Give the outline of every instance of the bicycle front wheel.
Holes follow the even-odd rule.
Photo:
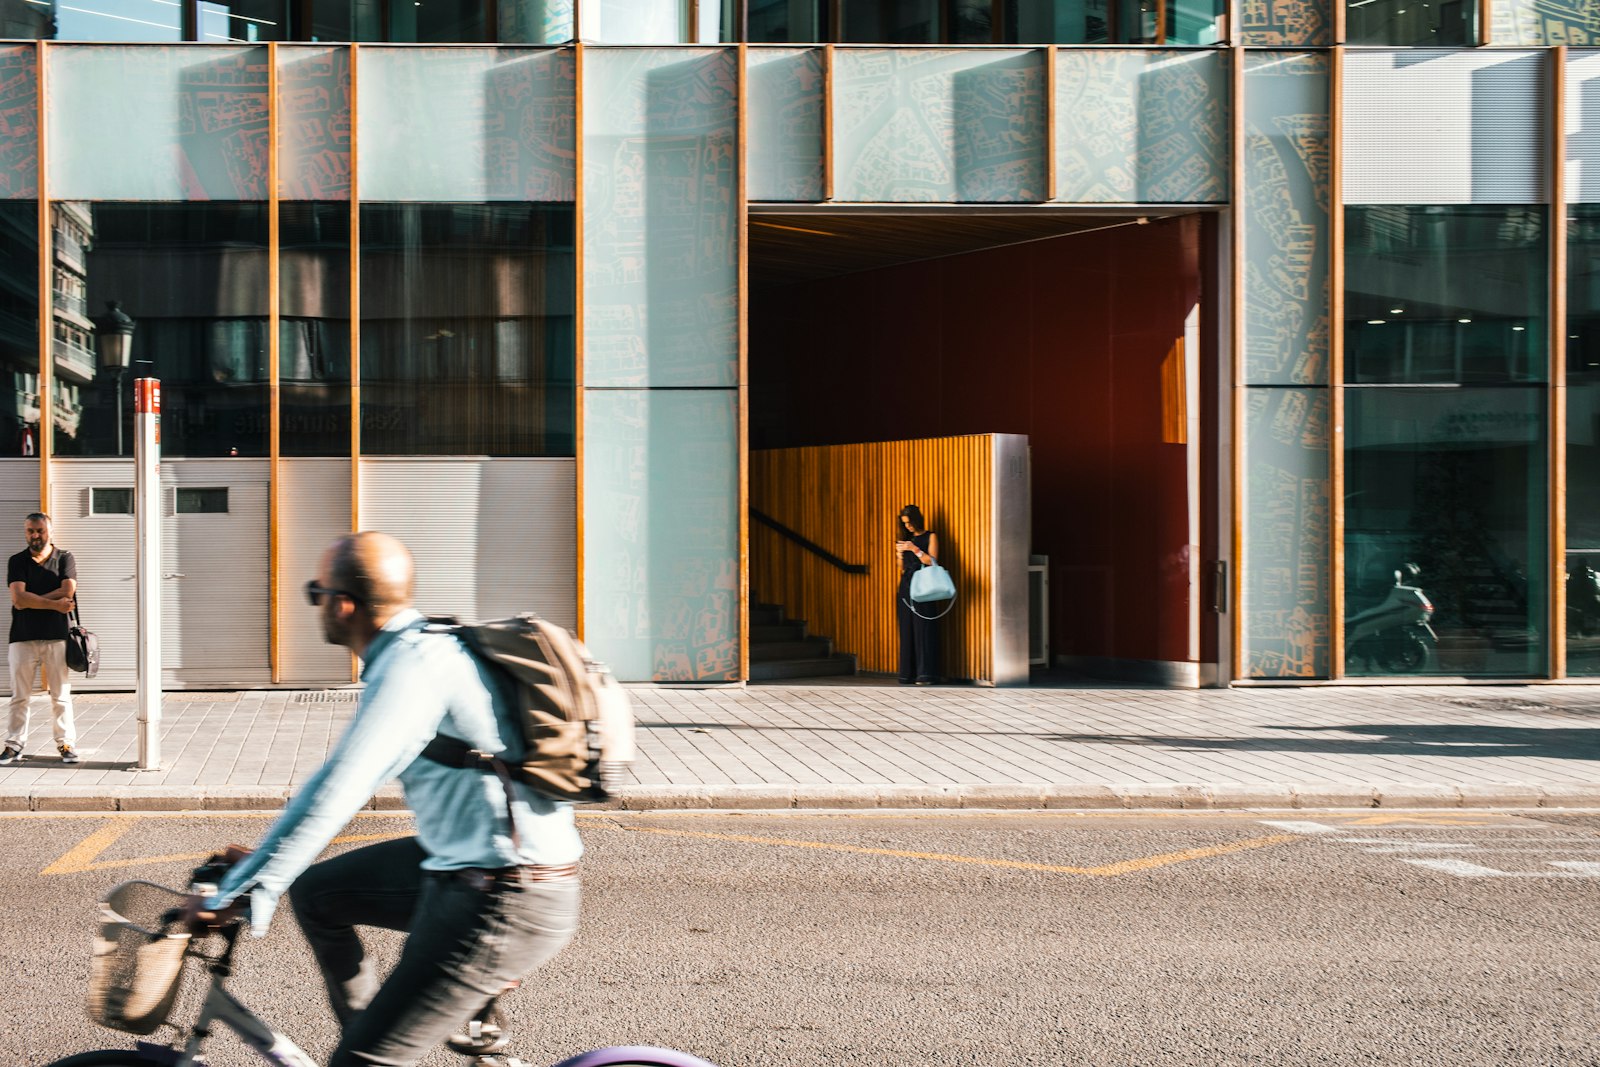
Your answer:
[[[55,1061],[46,1067],[162,1067],[166,1061],[145,1054],[138,1050],[122,1048],[124,1049],[107,1049],[80,1053]]]
[[[638,1046],[620,1046],[599,1049],[584,1053],[559,1063],[554,1067],[716,1067],[707,1061],[692,1055],[665,1048]]]

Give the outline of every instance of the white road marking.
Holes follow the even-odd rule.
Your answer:
[[[1575,866],[1588,869],[1574,869],[1551,872],[1538,871],[1508,872],[1456,859],[1407,859],[1402,862],[1463,878],[1504,878],[1523,879],[1600,878],[1600,864],[1574,864],[1569,861],[1547,861],[1553,866],[1568,868]]]
[[[1263,824],[1288,832],[1303,834],[1326,834],[1340,832],[1340,828],[1310,821],[1294,821],[1262,820]]]

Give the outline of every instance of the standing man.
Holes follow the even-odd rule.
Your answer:
[[[9,729],[0,764],[11,764],[21,758],[28,730],[35,672],[42,669],[43,682],[52,700],[52,732],[63,763],[77,763],[72,703],[65,656],[69,616],[73,608],[76,585],[76,569],[73,554],[55,547],[51,539],[52,520],[44,512],[27,515],[24,526],[27,548],[8,558],[8,583],[12,608],[9,644],[11,688]]]
[[[436,733],[447,733],[484,752],[520,758],[519,714],[500,679],[453,635],[424,632],[425,620],[411,605],[414,561],[403,543],[383,533],[363,532],[341,538],[328,549],[306,591],[328,642],[348,647],[361,658],[364,688],[355,716],[324,765],[306,782],[256,849],[227,873],[214,897],[190,905],[194,922],[212,922],[248,895],[254,933],[264,934],[279,896],[288,888],[293,910],[314,952],[343,1032],[328,1067],[411,1065],[455,1032],[512,981],[548,960],[571,939],[577,925],[579,840],[572,807],[514,782],[512,803],[497,776],[417,758]],[[309,866],[385,780],[398,775],[415,818],[416,836],[369,845]],[[380,986],[356,929],[359,925],[409,932],[399,959]]]

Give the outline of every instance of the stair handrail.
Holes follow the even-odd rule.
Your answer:
[[[748,512],[753,519],[848,574],[867,574],[870,570],[866,564],[850,564],[814,542],[755,508],[751,507]]]

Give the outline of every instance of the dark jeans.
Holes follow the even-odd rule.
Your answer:
[[[344,1034],[328,1066],[368,1065],[406,1067],[443,1042],[512,981],[554,956],[571,938],[577,926],[579,895],[578,878],[476,889],[459,876],[420,870],[425,854],[413,837],[359,848],[310,867],[293,883],[289,895],[298,921],[319,963]],[[380,987],[355,929],[359,925],[410,931],[397,964]]]
[[[902,682],[923,681],[937,681],[939,677],[939,661],[938,620],[919,617],[909,606],[911,572],[902,575],[897,592],[896,607],[900,641],[899,678]],[[942,609],[943,605],[935,604],[919,610],[936,612]]]

